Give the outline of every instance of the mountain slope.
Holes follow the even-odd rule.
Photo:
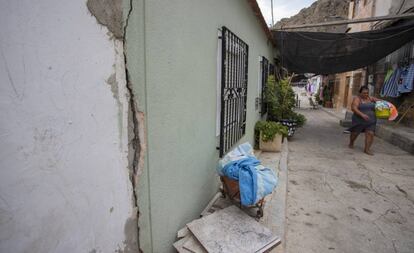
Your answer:
[[[275,28],[279,29],[283,27],[292,25],[309,24],[316,23],[339,20],[347,19],[348,15],[349,4],[350,0],[318,0],[309,7],[303,9],[297,14],[289,18],[285,18],[281,20],[275,24]],[[333,32],[344,32],[346,29],[346,25],[342,25],[340,26],[331,26],[325,27],[305,28],[297,29],[295,30],[308,31]]]

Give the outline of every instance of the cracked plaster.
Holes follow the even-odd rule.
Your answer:
[[[107,27],[109,31],[113,34],[115,38],[119,39],[123,39],[124,35],[123,22],[122,0],[87,0],[87,6],[91,14],[97,19],[98,23],[102,25]]]
[[[129,2],[129,9],[125,21],[125,26],[123,20],[123,0],[87,0],[87,6],[89,11],[96,19],[98,23],[106,27],[113,35],[117,39],[122,41],[123,67],[125,71],[126,88],[129,98],[128,121],[128,139],[129,143],[128,154],[130,179],[132,186],[133,195],[132,199],[133,211],[133,215],[125,222],[125,234],[126,238],[123,249],[118,249],[117,252],[121,253],[136,252],[140,251],[138,237],[139,232],[138,221],[139,214],[136,187],[138,181],[138,177],[143,166],[143,154],[144,150],[142,141],[143,137],[143,125],[144,117],[143,113],[138,110],[137,104],[129,78],[126,51],[126,30],[128,26],[129,18],[132,12],[132,1]],[[110,85],[113,96],[117,102],[120,113],[122,110],[122,105],[119,100],[119,95],[118,84],[115,73],[107,79],[107,83]],[[122,128],[122,119],[119,119],[119,127]]]

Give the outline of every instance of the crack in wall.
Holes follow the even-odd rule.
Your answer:
[[[129,0],[129,8],[123,29],[123,49],[126,83],[126,87],[128,91],[132,124],[132,138],[129,143],[132,154],[132,160],[129,165],[130,171],[130,178],[132,186],[134,213],[135,218],[126,223],[125,233],[128,239],[128,235],[135,234],[135,236],[132,241],[125,241],[126,248],[124,249],[124,253],[135,252],[141,252],[139,241],[139,225],[138,221],[140,213],[139,213],[137,189],[138,178],[140,174],[140,166],[143,161],[143,154],[144,150],[143,145],[143,126],[144,114],[138,110],[137,102],[133,90],[128,69],[127,56],[127,44],[126,46],[127,30],[130,17],[133,10],[133,1]],[[130,229],[133,231],[127,231],[127,224],[131,224]],[[131,247],[136,245],[136,247]]]
[[[123,28],[123,22],[122,0],[88,0],[86,4],[90,13],[96,18],[98,23],[108,28],[108,29],[113,35],[117,39],[123,39],[125,30]]]
[[[105,26],[110,31],[111,37],[122,42],[126,85],[127,93],[127,97],[129,105],[128,114],[128,159],[129,177],[132,187],[132,195],[133,215],[126,221],[124,229],[125,237],[123,250],[119,245],[116,253],[132,253],[141,252],[139,240],[139,225],[138,220],[140,215],[138,205],[137,185],[139,177],[143,169],[145,146],[144,112],[139,111],[137,101],[133,89],[128,70],[127,59],[127,48],[126,43],[127,31],[129,20],[133,10],[133,1],[129,0],[129,6],[124,25],[123,18],[123,0],[88,0],[86,4],[89,11],[96,19],[99,24]],[[108,79],[108,84],[110,84],[113,94],[119,105],[118,91],[116,89],[115,74]]]

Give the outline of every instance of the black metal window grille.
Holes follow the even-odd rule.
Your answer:
[[[275,69],[274,65],[270,63],[269,66],[269,75],[276,75],[275,70]]]
[[[246,128],[247,85],[248,75],[248,45],[223,25],[222,29],[221,40],[222,44],[221,75],[221,97],[220,132],[220,158],[245,134]]]
[[[262,116],[267,113],[267,104],[265,101],[265,91],[269,73],[269,60],[264,57],[262,57],[261,64],[261,71],[262,69],[261,77],[261,108],[260,112]]]

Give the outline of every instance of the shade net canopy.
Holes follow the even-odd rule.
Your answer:
[[[290,72],[301,73],[330,74],[339,73],[353,70],[373,64],[399,48],[414,39],[414,20],[410,20],[384,29],[363,32],[349,33],[300,32],[286,31],[272,31],[274,37],[280,52],[280,58],[282,66],[286,67]]]

